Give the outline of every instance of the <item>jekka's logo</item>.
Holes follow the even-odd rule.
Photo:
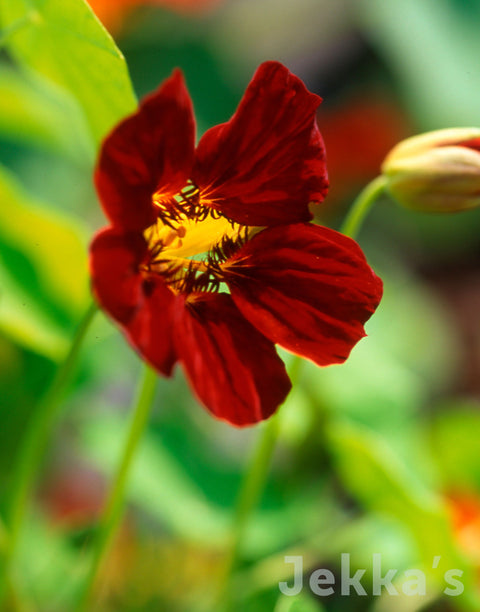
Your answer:
[[[367,569],[357,569],[353,575],[351,574],[350,553],[342,553],[341,558],[340,576],[335,576],[329,569],[315,569],[309,576],[309,588],[317,596],[329,596],[339,592],[343,596],[354,594],[361,596],[371,595],[376,596],[381,595],[384,588],[389,595],[399,596],[399,588],[406,596],[425,596],[427,589],[427,576],[421,569],[408,569],[401,572],[396,569],[389,569],[383,574],[380,552],[372,555],[372,568],[371,591],[367,593],[367,584],[361,584]],[[286,596],[296,596],[302,591],[304,578],[303,556],[284,556],[285,563],[294,565],[294,579],[291,585],[284,581],[279,583],[279,589]],[[464,590],[464,585],[459,579],[463,576],[463,571],[459,569],[446,570],[443,576],[446,586],[443,593],[449,596],[460,596]],[[433,558],[432,568],[437,569],[441,558],[439,555]]]

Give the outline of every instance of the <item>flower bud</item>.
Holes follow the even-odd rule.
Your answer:
[[[480,128],[450,128],[426,133],[406,139],[394,147],[383,162],[382,171],[387,180],[386,188],[395,200],[406,207],[425,212],[457,212],[480,206]]]

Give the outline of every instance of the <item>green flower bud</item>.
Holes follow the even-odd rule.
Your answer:
[[[384,161],[382,171],[387,180],[386,188],[393,198],[406,207],[425,212],[457,212],[480,206],[480,128],[450,128],[426,133],[406,139],[393,148]]]

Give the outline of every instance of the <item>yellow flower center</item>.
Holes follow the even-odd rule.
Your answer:
[[[232,248],[239,248],[248,238],[249,229],[228,219],[211,207],[202,199],[199,190],[190,181],[182,191],[172,197],[163,193],[155,193],[152,199],[154,204],[159,210],[158,221],[144,231],[144,236],[150,248],[151,260],[148,266],[148,272],[158,273],[168,277],[169,286],[176,292],[211,289],[217,289],[220,281],[217,277],[220,270],[219,264],[231,254]],[[229,253],[223,253],[227,245]]]

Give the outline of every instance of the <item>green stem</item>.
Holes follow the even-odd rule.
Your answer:
[[[340,229],[341,233],[352,238],[355,238],[364,220],[372,205],[385,190],[387,179],[382,175],[372,181],[366,186],[355,200],[346,217]]]
[[[228,559],[228,568],[233,571],[238,558],[248,522],[252,512],[257,506],[266,483],[272,457],[279,434],[279,421],[276,414],[264,425],[249,465],[246,471],[234,511],[233,526],[231,537],[231,546]]]
[[[4,575],[4,584],[2,585],[5,595],[7,608],[13,612],[23,612],[24,609],[19,602],[17,590],[14,587],[10,574]],[[7,548],[8,536],[6,528],[2,520],[0,518],[0,553],[3,557],[6,552]]]
[[[91,609],[89,603],[98,573],[106,556],[123,514],[125,492],[131,467],[142,436],[147,425],[156,385],[157,375],[150,367],[146,366],[143,378],[140,385],[138,396],[126,438],[122,453],[112,485],[106,501],[105,506],[93,546],[93,555],[90,567],[76,608],[77,612]]]
[[[29,502],[33,489],[37,472],[54,423],[57,417],[64,391],[70,381],[82,343],[95,313],[97,309],[96,305],[92,304],[87,311],[77,330],[63,364],[57,371],[52,383],[35,410],[20,447],[17,462],[14,471],[11,494],[7,518],[7,533],[4,560],[4,578],[6,579],[17,552],[19,540],[24,524]],[[3,590],[0,583],[0,601]]]
[[[225,563],[220,593],[220,608],[226,611],[232,610],[232,604],[230,590],[233,572],[235,571],[249,519],[259,501],[266,482],[273,453],[279,432],[278,415],[275,415],[267,422],[262,425],[262,430],[252,457],[244,475],[234,511],[232,528],[230,536],[229,548]]]
[[[220,590],[220,607],[226,610],[232,610],[232,601],[230,591],[232,576],[236,567],[248,524],[252,514],[259,502],[266,483],[272,458],[280,430],[280,416],[278,413],[261,425],[262,429],[255,449],[244,475],[234,510],[232,527],[230,537],[229,547],[224,568],[223,578]],[[293,385],[297,378],[302,362],[301,358],[297,357],[293,360],[290,370],[290,377]]]

